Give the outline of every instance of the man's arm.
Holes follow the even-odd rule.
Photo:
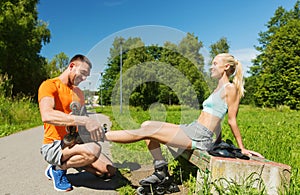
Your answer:
[[[44,97],[40,100],[39,104],[41,116],[43,122],[46,123],[58,126],[66,126],[77,125],[81,125],[85,126],[87,122],[88,121],[92,120],[86,116],[80,116],[70,115],[60,111],[54,109],[54,98],[50,97]]]
[[[86,128],[90,133],[93,140],[97,141],[101,140],[104,135],[103,135],[101,123],[96,120],[94,120],[86,116],[78,116],[66,114],[60,111],[54,109],[54,98],[50,97],[43,97],[40,101],[39,103],[41,116],[44,123],[47,123],[58,126],[64,126],[81,125],[86,127]]]

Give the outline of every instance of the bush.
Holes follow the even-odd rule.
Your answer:
[[[37,104],[33,103],[30,98],[24,97],[19,97],[14,99],[14,100],[10,98],[5,98],[2,94],[2,97],[0,94],[0,137],[6,136],[22,130],[37,126],[42,124],[39,111]]]

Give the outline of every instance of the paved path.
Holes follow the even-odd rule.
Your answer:
[[[39,151],[42,143],[43,133],[43,127],[42,126],[17,133],[6,137],[0,138],[0,194],[10,195],[19,194],[36,194],[40,195],[55,194],[63,194],[54,190],[52,181],[47,179],[44,175],[44,171],[47,166],[47,164],[42,157]],[[113,195],[118,193],[114,190],[120,187],[120,181],[125,179],[120,176],[115,176],[112,180],[106,181],[88,173],[79,173],[73,169],[68,169],[68,177],[74,188],[75,189],[67,194],[96,194]],[[102,121],[111,126],[109,118],[98,113],[96,116]],[[103,150],[106,155],[110,156],[109,145],[111,144],[105,141],[103,145]]]

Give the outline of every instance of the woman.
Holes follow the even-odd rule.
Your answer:
[[[154,158],[154,165],[156,173],[141,181],[140,184],[155,183],[162,181],[168,174],[167,169],[167,162],[165,161],[160,148],[160,143],[175,147],[190,149],[208,150],[213,143],[213,133],[220,139],[221,131],[221,122],[227,112],[228,114],[228,123],[237,142],[239,148],[241,149],[242,153],[249,156],[254,155],[262,157],[259,153],[246,149],[243,144],[241,135],[236,120],[240,98],[244,95],[242,66],[240,62],[236,60],[233,56],[227,53],[223,53],[216,56],[213,60],[210,68],[211,72],[211,77],[218,80],[218,85],[214,91],[203,103],[203,109],[197,121],[187,125],[177,125],[164,122],[152,121],[147,121],[142,124],[140,129],[134,130],[110,131],[105,134],[106,140],[121,143],[130,143],[145,139],[149,150]],[[234,74],[233,83],[229,83],[229,77]]]

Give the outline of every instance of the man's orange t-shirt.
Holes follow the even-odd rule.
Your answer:
[[[49,79],[45,81],[40,85],[38,93],[38,99],[39,103],[40,101],[43,97],[53,97],[54,99],[55,105],[54,109],[57,110],[61,111],[67,114],[71,113],[70,105],[73,101],[77,101],[78,102],[82,105],[84,104],[84,96],[82,91],[77,87],[76,86],[70,87],[62,83],[60,79],[58,78],[52,78],[54,79]],[[43,143],[46,144],[52,143],[55,140],[62,140],[65,135],[67,134],[65,126],[56,126],[46,123],[44,123],[44,138]]]

